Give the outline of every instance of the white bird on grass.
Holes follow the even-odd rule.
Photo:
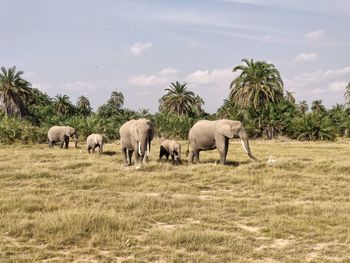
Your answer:
[[[270,156],[269,161],[268,159],[267,163],[273,163],[277,161],[273,159],[272,160],[272,156]]]

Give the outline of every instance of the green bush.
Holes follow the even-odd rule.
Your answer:
[[[322,115],[315,112],[311,112],[313,113],[308,113],[303,116],[295,118],[292,123],[292,125],[294,128],[294,134],[291,136],[299,140],[309,140],[313,141],[320,140],[328,140],[332,141],[336,139],[337,131],[333,125],[332,120],[327,116]]]
[[[32,125],[29,121],[15,117],[8,117],[0,114],[0,143],[8,143],[21,142],[25,144],[30,143],[41,143],[46,141],[46,130],[42,128],[38,127]]]

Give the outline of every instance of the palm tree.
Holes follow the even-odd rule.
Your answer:
[[[283,82],[278,71],[273,64],[270,64],[263,61],[258,61],[254,62],[253,60],[243,59],[244,64],[237,66],[233,69],[233,72],[241,71],[240,75],[231,82],[230,89],[230,100],[235,102],[240,106],[246,108],[253,108],[256,112],[260,112],[264,109],[267,110],[269,103],[278,103],[283,97]]]
[[[31,94],[28,101],[28,104],[33,105],[50,105],[52,104],[52,100],[49,95],[41,91],[37,88],[31,88]]]
[[[65,95],[58,94],[57,96],[56,94],[54,105],[56,111],[60,114],[65,116],[70,113],[71,109],[72,109],[72,105],[69,99],[69,96]]]
[[[345,97],[346,104],[350,104],[350,81],[346,87],[346,91],[344,95]]]
[[[205,111],[202,108],[202,107],[205,103],[203,99],[204,98],[202,98],[198,95],[197,94],[194,98],[193,107],[194,107],[194,111],[198,113],[196,114],[201,114]]]
[[[287,90],[285,90],[285,100],[290,103],[293,104],[295,104],[296,101],[293,94],[295,92],[291,92]]]
[[[302,100],[304,101],[300,101],[298,105],[298,108],[301,113],[304,114],[309,110],[309,108],[308,104],[306,100]]]
[[[91,108],[90,102],[87,97],[83,96],[81,96],[78,98],[77,105],[77,109],[85,116],[86,116],[90,115],[92,111],[92,106]]]
[[[20,71],[16,72],[16,68],[14,65],[12,68],[6,69],[5,67],[1,67],[0,78],[0,106],[6,115],[12,115],[17,114],[22,117],[26,115],[28,111],[26,103],[30,96],[31,92],[31,84],[27,81],[21,78],[22,73],[24,72]]]
[[[326,111],[326,109],[322,103],[322,100],[316,100],[312,102],[311,110],[314,112],[319,113],[317,114],[325,113]]]
[[[141,108],[137,111],[137,115],[143,118],[146,118],[150,116],[151,115],[150,113],[150,109],[146,108]]]
[[[120,114],[122,111],[123,115],[125,111],[122,109],[124,102],[124,97],[122,92],[114,91],[111,94],[110,98],[106,103],[102,105],[98,108],[97,113],[102,116],[109,117],[115,116]]]
[[[195,100],[195,96],[193,92],[187,89],[187,83],[182,83],[181,85],[178,81],[171,83],[170,88],[164,89],[167,93],[161,97],[160,101],[159,111],[166,112],[170,112],[181,115],[189,114],[192,110]]]
[[[122,92],[114,91],[113,91],[108,102],[107,103],[111,105],[115,110],[119,111],[121,110],[124,103],[124,97]]]
[[[258,61],[254,62],[253,60],[243,59],[242,62],[245,63],[234,67],[233,72],[241,71],[240,75],[231,82],[229,99],[241,108],[252,110],[257,117],[258,123],[258,128],[262,133],[264,128],[262,125],[263,122],[267,123],[269,116],[269,108],[278,103],[283,99],[283,82],[278,71],[273,64],[270,64],[263,61]]]

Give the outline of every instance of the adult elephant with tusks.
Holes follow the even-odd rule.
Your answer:
[[[49,147],[53,147],[54,143],[60,142],[60,146],[62,149],[64,145],[67,150],[69,143],[70,137],[74,137],[73,138],[75,142],[75,148],[77,148],[78,138],[78,134],[76,129],[69,126],[52,126],[48,131],[48,139]]]
[[[226,164],[226,159],[229,143],[229,139],[236,138],[240,138],[243,148],[249,157],[255,161],[258,161],[252,154],[249,146],[248,137],[243,127],[241,122],[225,119],[213,121],[205,120],[201,120],[195,123],[193,127],[190,129],[188,147],[186,152],[186,156],[190,153],[189,160],[190,164],[194,162],[199,163],[199,152],[209,150],[218,149],[220,156],[220,164]],[[188,151],[191,144],[191,152]]]
[[[150,153],[151,146],[151,142],[154,136],[154,126],[150,120],[143,118],[136,120],[131,120],[127,122],[122,125],[119,131],[121,144],[121,148],[123,157],[123,161],[125,165],[131,165],[131,160],[133,152],[135,152],[135,160],[140,164],[145,163],[147,160]]]

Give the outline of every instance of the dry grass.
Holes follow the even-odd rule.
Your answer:
[[[23,145],[2,146],[0,150],[0,262],[7,262],[162,262],[350,262],[350,140],[340,140],[334,143],[318,143],[253,141],[251,145],[254,153],[262,162],[252,163],[243,152],[238,142],[232,142],[227,158],[232,162],[227,166],[213,165],[219,158],[217,151],[201,153],[202,164],[176,166],[157,162],[158,143],[154,141],[150,163],[138,170],[133,167],[123,168],[118,144],[106,145],[104,155],[88,155],[85,149],[50,149],[45,145]],[[271,164],[265,163],[271,154],[277,161]]]

